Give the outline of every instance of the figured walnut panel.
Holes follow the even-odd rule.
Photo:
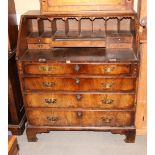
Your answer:
[[[70,74],[77,75],[81,74],[88,75],[127,75],[132,74],[131,65],[129,64],[58,64],[54,63],[42,64],[33,64],[25,63],[24,68],[24,73],[27,74],[44,74],[44,75],[48,74],[55,75],[53,74],[64,75]]]
[[[51,109],[46,110],[46,109],[35,110],[29,109],[27,112],[27,113],[29,124],[34,125],[36,125],[43,126],[41,125],[54,126],[94,126],[98,127],[105,126],[113,126],[117,127],[124,126],[129,126],[133,125],[134,116],[134,112],[125,112],[127,111],[121,112],[113,112],[93,111],[55,111]]]
[[[25,90],[54,90],[73,91],[98,91],[102,90],[113,91],[131,91],[135,90],[136,79],[132,78],[91,78],[75,78],[77,77],[71,78],[67,78],[61,77],[63,78],[49,77],[33,77],[35,78],[29,77],[31,78],[24,78],[24,86]]]
[[[63,94],[53,93],[30,93],[23,96],[25,96],[26,106],[29,107],[49,107],[69,108],[81,108],[100,109],[132,109],[134,106],[134,99],[135,95],[133,94],[106,94],[102,93],[94,94],[83,94],[79,93],[73,94],[67,94],[61,93]]]

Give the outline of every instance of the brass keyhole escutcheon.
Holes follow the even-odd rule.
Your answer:
[[[80,82],[80,79],[78,77],[75,81],[77,85],[78,84],[79,86]]]
[[[77,117],[80,118],[82,118],[83,114],[83,112],[79,111],[77,113]]]
[[[77,64],[76,64],[74,69],[75,69],[76,72],[79,72],[80,68],[81,67]]]
[[[81,100],[81,96],[82,95],[78,94],[77,93],[76,98],[79,102]]]

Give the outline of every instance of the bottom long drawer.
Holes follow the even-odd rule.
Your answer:
[[[31,109],[27,110],[27,115],[29,124],[34,125],[45,126],[43,125],[52,126],[97,126],[95,127],[104,126],[114,126],[118,127],[125,126],[130,126],[134,125],[134,111],[71,111],[65,110],[67,111],[56,110],[56,111],[52,109],[38,109],[40,110],[34,109]]]

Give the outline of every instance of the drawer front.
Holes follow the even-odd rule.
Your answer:
[[[43,126],[41,125],[54,126],[94,126],[98,127],[105,126],[129,126],[134,125],[134,112],[121,112],[117,111],[113,112],[95,111],[55,111],[52,109],[44,110],[46,109],[43,109],[39,110],[28,110],[27,113],[28,120],[29,124],[34,125],[38,125]]]
[[[47,94],[41,93],[42,94],[37,93],[34,93],[30,94],[26,94],[25,97],[27,107],[49,107],[72,108],[82,108],[101,109],[130,109],[134,107],[134,94],[77,94],[61,94],[45,93]]]
[[[134,78],[93,78],[63,78],[41,77],[29,77],[25,78],[24,79],[24,84],[25,90],[52,90],[71,91],[100,91],[104,90],[111,91],[123,91],[134,90],[135,88],[136,79]]]
[[[119,75],[126,74],[124,75],[131,74],[131,65],[129,64],[101,64],[103,65],[97,64],[52,64],[48,63],[50,64],[25,64],[24,67],[24,73],[27,74],[45,74],[60,75],[71,74],[75,75],[80,74],[89,75],[87,74],[94,75]]]

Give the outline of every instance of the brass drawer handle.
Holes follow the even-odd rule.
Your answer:
[[[46,87],[54,87],[55,86],[55,82],[43,82],[43,86]]]
[[[81,67],[77,64],[76,63],[74,70],[75,68],[75,71],[79,72],[80,68]]]
[[[56,104],[57,102],[57,100],[55,99],[45,99],[45,103],[50,104]]]
[[[80,79],[77,78],[75,81],[77,85],[78,84],[79,86],[80,82]]]
[[[78,94],[77,93],[76,98],[79,102],[81,100],[81,96],[82,95]]]
[[[110,73],[110,72],[114,71],[115,67],[113,66],[109,67],[104,67],[104,72]]]
[[[100,101],[103,102],[101,103],[108,105],[112,104],[114,100],[110,99],[104,99]]]
[[[81,111],[78,111],[77,113],[77,117],[80,118],[82,118],[83,114]]]
[[[111,122],[113,119],[113,117],[103,117],[101,118],[104,123],[111,123]]]
[[[47,117],[47,120],[51,122],[55,122],[59,120],[59,118],[57,117]]]
[[[39,69],[40,71],[47,72],[52,70],[54,68],[47,66],[40,66]]]
[[[101,83],[101,84],[104,88],[108,89],[113,88],[111,87],[115,84],[111,82],[112,83]]]
[[[38,48],[43,48],[43,45],[38,45]]]

